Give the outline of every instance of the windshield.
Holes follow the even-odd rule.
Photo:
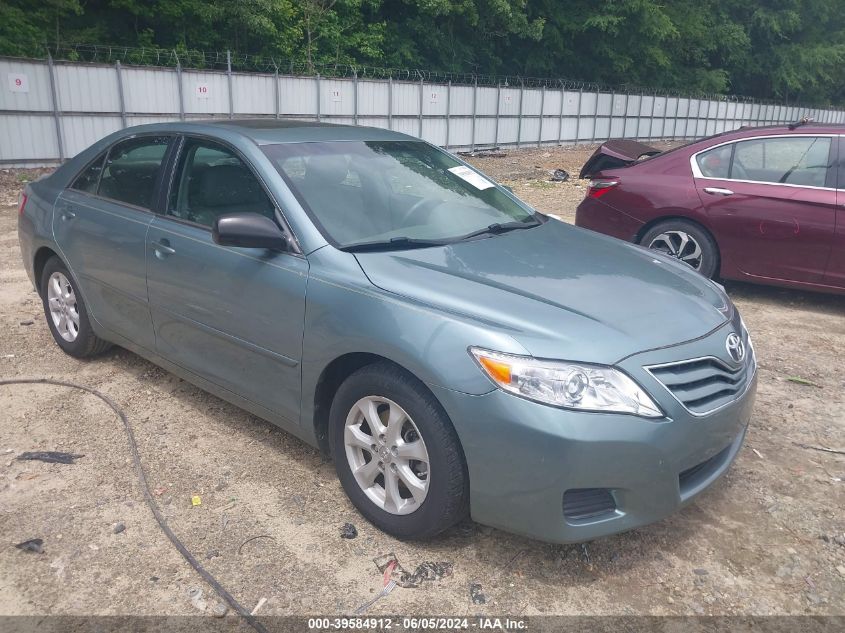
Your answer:
[[[420,141],[335,141],[267,145],[262,148],[291,188],[326,238],[341,248],[380,245],[398,248],[446,243],[536,225],[539,220],[531,210],[518,203],[487,179],[464,165],[446,152]]]

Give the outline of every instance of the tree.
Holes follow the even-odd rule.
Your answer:
[[[229,50],[291,62],[314,72],[328,65],[370,65],[470,73],[557,77],[637,88],[673,89],[690,93],[734,93],[757,97],[821,103],[845,100],[845,0],[768,0],[764,4],[737,0],[509,0],[84,0],[0,0],[0,55],[43,56],[48,45],[53,50],[71,43],[174,49],[180,52]]]

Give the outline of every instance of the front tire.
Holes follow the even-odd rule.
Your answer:
[[[112,345],[98,337],[94,333],[77,283],[62,261],[56,257],[52,257],[45,264],[40,280],[41,294],[46,320],[55,341],[64,352],[77,358],[90,357],[101,353]]]
[[[431,538],[464,518],[468,512],[468,477],[464,458],[455,430],[442,407],[420,381],[390,363],[380,363],[362,368],[345,380],[335,396],[330,413],[330,447],[339,479],[348,497],[363,516],[381,530],[399,539],[422,539]]]
[[[660,222],[648,230],[639,241],[640,245],[659,251],[686,263],[699,273],[711,279],[718,273],[719,258],[718,247],[709,232],[702,227],[692,222],[681,219],[673,219]]]

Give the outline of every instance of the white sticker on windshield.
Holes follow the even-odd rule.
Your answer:
[[[465,166],[457,166],[447,170],[480,190],[484,190],[495,186],[492,182]]]

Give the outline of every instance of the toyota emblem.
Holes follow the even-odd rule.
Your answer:
[[[735,362],[739,363],[745,358],[745,346],[740,336],[734,332],[728,335],[726,342],[726,348],[729,355]]]

